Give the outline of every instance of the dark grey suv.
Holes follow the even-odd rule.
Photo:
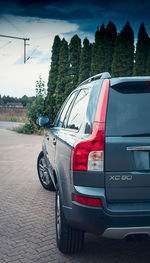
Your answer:
[[[131,77],[111,78],[110,73],[103,73],[92,77],[80,84],[78,88],[71,93],[62,106],[57,116],[53,125],[50,125],[49,118],[45,117],[40,117],[38,121],[40,126],[49,127],[48,131],[44,138],[42,150],[38,158],[38,172],[40,180],[44,188],[51,190],[56,189],[56,233],[57,245],[61,252],[66,253],[71,253],[79,251],[82,248],[84,239],[84,232],[90,232],[97,233],[104,237],[121,239],[132,234],[146,234],[150,235],[150,77]]]

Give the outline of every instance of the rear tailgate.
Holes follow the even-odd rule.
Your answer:
[[[141,202],[146,201],[150,202],[150,82],[146,81],[134,81],[130,82],[125,82],[116,84],[110,86],[107,112],[105,138],[105,177],[106,197],[108,202]]]

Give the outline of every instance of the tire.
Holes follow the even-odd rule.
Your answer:
[[[46,165],[44,157],[43,151],[41,151],[38,157],[37,162],[37,167],[39,179],[43,187],[47,190],[54,191],[55,189],[54,185],[52,181],[47,168]]]
[[[66,219],[64,214],[62,205],[60,197],[59,189],[57,189],[56,192],[55,214],[56,232],[56,240],[57,246],[60,251],[65,254],[70,254],[79,252],[83,248],[84,238],[84,232],[80,230],[72,228],[68,223]]]

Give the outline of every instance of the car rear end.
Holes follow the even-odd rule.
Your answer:
[[[66,217],[73,226],[86,231],[95,232],[107,237],[116,238],[122,238],[130,234],[143,233],[150,234],[150,82],[150,78],[143,77],[133,78],[122,78],[104,79],[101,89],[96,111],[95,117],[90,135],[85,140],[81,141],[75,145],[72,151],[71,170],[71,175],[73,187],[72,193],[72,209],[65,208]]]

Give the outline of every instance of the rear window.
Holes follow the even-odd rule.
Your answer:
[[[150,82],[129,82],[117,84],[111,87],[109,93],[106,124],[106,136],[143,136],[150,135]]]

